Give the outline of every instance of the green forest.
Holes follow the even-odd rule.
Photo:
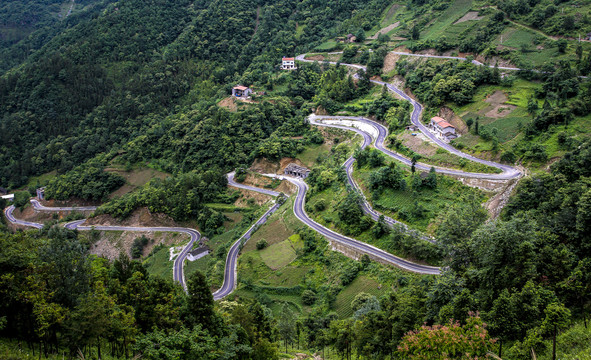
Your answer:
[[[41,229],[19,228],[0,216],[0,359],[418,359],[585,359],[591,357],[591,107],[590,2],[550,0],[296,0],[147,0],[7,0],[0,3],[0,187],[16,194],[12,202],[0,198],[0,209],[16,206],[14,216],[45,222]],[[423,124],[435,115],[449,118],[462,134],[450,144],[472,155],[519,168],[525,176],[507,184],[500,197],[485,184],[436,173],[443,167],[498,175],[500,170],[460,158],[440,148],[432,151],[420,131],[411,126],[412,104],[371,81],[392,82],[424,107]],[[314,222],[412,262],[442,267],[441,275],[420,275],[359,256],[337,252],[333,243],[305,226],[295,215],[293,187],[278,180],[263,180],[259,173],[274,172],[288,159],[311,169],[304,210]],[[63,224],[90,216],[94,222],[132,223],[146,214],[171,226],[199,229],[210,255],[185,264],[187,291],[172,278],[174,259],[185,239],[179,233],[135,235],[127,241],[123,232],[67,230]],[[267,210],[272,199],[229,187],[226,174],[237,169],[237,182],[281,192],[279,209],[239,249],[237,290],[217,302],[212,295],[222,284],[229,248]],[[410,159],[404,166],[371,146],[360,149],[360,137],[351,132],[309,125],[307,117],[312,113],[367,117],[385,126],[389,132],[384,145]],[[28,201],[41,186],[49,204],[98,205],[91,215],[75,211],[42,215]],[[313,61],[296,63],[297,70],[281,71],[281,58],[302,54]],[[235,85],[249,86],[255,92],[247,102],[230,96]],[[355,162],[350,172],[360,189],[351,188],[343,163],[351,156]],[[383,216],[373,218],[363,213],[363,199]],[[108,241],[117,243],[115,256],[99,252]],[[461,59],[404,56],[397,53],[444,55]],[[404,224],[388,226],[384,214]],[[488,106],[500,93],[505,100]]]

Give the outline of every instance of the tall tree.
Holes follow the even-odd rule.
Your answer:
[[[212,293],[204,275],[200,271],[196,271],[187,279],[187,290],[188,294],[186,312],[191,324],[194,326],[200,324],[203,329],[213,331],[215,322],[214,309],[214,302]]]

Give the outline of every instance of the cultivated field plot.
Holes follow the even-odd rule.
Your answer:
[[[499,142],[504,143],[514,138],[521,132],[522,128],[531,120],[531,116],[527,112],[527,104],[529,99],[534,96],[535,90],[541,85],[518,78],[511,87],[504,87],[493,85],[480,87],[476,93],[472,102],[464,106],[454,109],[454,110],[465,122],[469,119],[475,120],[478,119],[480,126],[488,130],[497,129],[497,135]],[[474,146],[479,143],[478,138],[470,134],[466,134],[455,141],[476,151]],[[482,150],[482,144],[479,149]]]
[[[274,272],[264,279],[261,279],[260,283],[264,285],[278,286],[291,287],[295,286],[301,283],[305,276],[311,268],[311,267],[303,265],[295,265],[291,264],[280,270]]]
[[[384,287],[380,288],[380,284],[376,281],[365,276],[359,276],[347,287],[338,294],[335,303],[335,308],[336,312],[340,318],[347,318],[354,314],[350,306],[352,301],[358,293],[363,292],[379,297],[388,290]]]
[[[431,25],[426,27],[421,33],[421,39],[431,39],[438,38],[441,34],[445,33],[447,28],[448,28],[466,14],[467,10],[471,8],[472,4],[472,0],[455,0],[443,13],[438,19],[440,20]]]
[[[274,270],[281,269],[293,261],[297,255],[297,250],[304,246],[298,234],[290,236],[287,240],[272,245],[260,251],[261,257],[267,266]]]

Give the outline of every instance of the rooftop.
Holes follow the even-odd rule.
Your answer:
[[[431,120],[437,123],[444,121],[446,121],[443,118],[436,116],[431,119]]]
[[[292,57],[292,58],[283,57],[282,60],[285,61],[293,61],[296,59]]]
[[[248,89],[248,87],[240,85],[238,86],[236,86],[232,89],[241,90],[243,91]]]
[[[450,128],[455,128],[455,127],[446,121],[441,121],[436,124],[442,128],[447,128],[452,127]]]

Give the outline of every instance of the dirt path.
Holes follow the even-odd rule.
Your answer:
[[[546,38],[552,40],[556,40],[561,39],[559,38],[561,37],[548,35],[543,32],[539,30],[528,26],[517,22],[508,18],[507,18],[512,24],[518,27],[520,27],[524,29],[529,30],[541,35]]]
[[[377,32],[377,33],[367,39],[373,40],[377,39],[380,34],[386,34],[400,25],[400,22],[398,21],[394,23],[383,28]]]
[[[495,195],[489,199],[489,200],[485,205],[490,217],[490,220],[495,220],[499,216],[501,212],[508,202],[510,197],[513,192],[519,181],[514,179],[509,181],[504,188]]]
[[[71,0],[71,5],[66,15],[64,16],[67,17],[72,13],[72,12],[75,2],[74,0]]]
[[[256,13],[255,28],[253,33],[253,37],[257,33],[260,22],[260,15],[261,7],[259,6],[258,5]]]

